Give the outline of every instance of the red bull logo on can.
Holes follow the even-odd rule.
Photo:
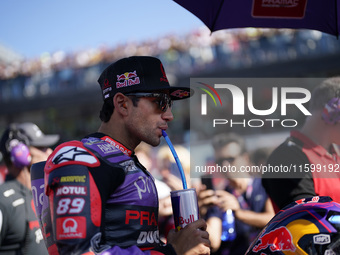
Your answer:
[[[178,231],[185,227],[187,225],[195,221],[199,218],[198,212],[197,197],[196,193],[194,189],[188,189],[184,190],[176,191],[171,192],[171,199],[173,211],[173,215],[176,229]]]
[[[137,75],[136,71],[132,71],[134,72],[126,72],[122,74],[118,75],[117,76],[116,88],[118,88],[130,86],[140,84],[140,80],[138,76]]]
[[[179,216],[180,217],[174,217],[175,224],[176,228],[178,231],[182,229],[182,228],[190,223],[194,222],[195,221],[195,217],[194,214],[192,214],[187,217],[187,218]]]
[[[282,226],[267,233],[263,235],[259,238],[260,243],[254,246],[252,250],[255,252],[261,251],[266,249],[269,248],[271,252],[280,251],[288,251],[295,252],[296,248],[293,243],[293,239],[291,234],[289,230],[285,227]]]

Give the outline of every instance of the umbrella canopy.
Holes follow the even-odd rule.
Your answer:
[[[340,22],[339,18],[340,12],[340,0],[173,0],[177,3],[198,17],[212,32],[223,29],[248,27],[277,28],[309,29],[316,30],[338,36],[339,32]]]

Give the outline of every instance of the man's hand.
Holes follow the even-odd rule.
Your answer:
[[[217,198],[217,202],[216,205],[218,205],[221,209],[221,210],[225,211],[229,209],[236,211],[240,209],[240,205],[236,197],[232,194],[226,191],[222,190],[217,190],[216,193]]]
[[[206,230],[207,224],[202,218],[196,221],[189,224],[179,231],[178,232],[170,231],[168,237],[168,241],[173,247],[178,255],[189,255],[210,254],[210,247],[209,234]]]
[[[214,190],[209,189],[207,190],[201,190],[199,191],[197,199],[198,199],[198,204],[200,212],[200,216],[204,218],[206,214],[209,207],[210,207],[217,204],[217,197]]]

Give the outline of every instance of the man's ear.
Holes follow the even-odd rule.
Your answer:
[[[127,97],[121,93],[117,93],[113,98],[113,101],[115,109],[116,110],[120,113],[124,115],[128,114],[127,113],[127,107],[129,103],[128,98],[129,97]]]

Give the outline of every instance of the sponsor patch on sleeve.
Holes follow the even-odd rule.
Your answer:
[[[75,216],[73,217],[65,217],[57,218],[56,221],[56,236],[57,240],[74,239],[82,239],[86,238],[86,218],[81,216]]]

